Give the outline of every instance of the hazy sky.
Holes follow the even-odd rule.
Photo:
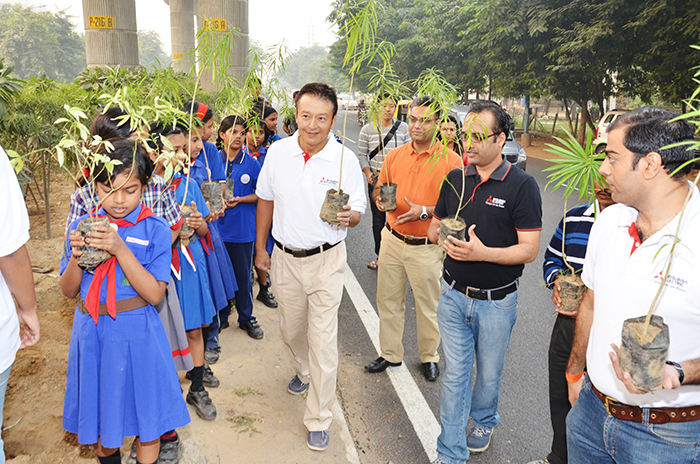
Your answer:
[[[299,1],[281,0],[249,0],[249,28],[251,38],[261,43],[264,48],[279,45],[283,41],[291,51],[317,43],[323,46],[330,46],[336,38],[325,19],[330,12],[332,0],[303,0]],[[169,6],[162,0],[136,0],[137,22],[138,29],[155,30],[160,36],[165,46],[166,52],[170,53],[170,39]],[[22,4],[43,7],[50,11],[66,10],[71,15],[79,30],[83,32],[82,7],[82,0],[20,0]]]

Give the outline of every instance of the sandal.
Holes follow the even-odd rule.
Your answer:
[[[377,259],[373,261],[369,263],[368,263],[367,267],[370,269],[377,269],[378,267],[378,259]]]

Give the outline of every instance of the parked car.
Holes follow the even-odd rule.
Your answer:
[[[337,99],[338,97],[338,105],[339,109],[347,110],[349,111],[353,111],[357,110],[357,101],[354,97],[347,94],[338,94]]]
[[[627,110],[621,109],[614,109],[606,112],[600,120],[597,127],[596,134],[593,144],[596,148],[596,152],[599,153],[603,152],[606,148],[607,144],[607,127],[611,124],[620,116],[628,112]]]
[[[514,122],[512,118],[510,118],[509,130],[506,136],[506,141],[503,147],[502,152],[503,156],[513,165],[523,170],[526,170],[527,160],[527,155],[525,149],[515,140],[514,133]],[[468,106],[459,105],[453,107],[451,113],[457,115],[462,126],[469,111],[470,107]]]

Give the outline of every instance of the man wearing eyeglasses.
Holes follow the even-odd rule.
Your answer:
[[[541,200],[538,185],[529,174],[512,166],[501,154],[509,124],[509,115],[497,104],[490,101],[479,101],[474,103],[466,117],[463,132],[463,145],[469,164],[465,169],[452,171],[442,185],[428,233],[431,241],[438,242],[441,219],[458,214],[466,223],[468,229],[466,241],[450,236],[443,243],[446,253],[441,283],[441,294],[437,312],[446,363],[440,398],[441,433],[437,442],[438,457],[433,463],[461,464],[468,460],[470,452],[483,452],[489,447],[493,430],[501,421],[497,411],[503,367],[512,329],[516,321],[518,280],[526,264],[537,258],[542,223]],[[467,437],[465,432],[470,415],[475,425]],[[472,388],[472,368],[476,359],[476,378]]]
[[[423,373],[428,381],[435,381],[439,375],[437,348],[440,342],[436,311],[440,291],[439,278],[444,251],[427,239],[429,219],[439,194],[439,186],[449,171],[461,166],[461,158],[451,150],[443,150],[436,137],[440,112],[437,102],[429,97],[418,97],[412,103],[409,115],[409,131],[413,141],[390,151],[384,160],[378,180],[373,192],[373,198],[379,211],[384,211],[379,192],[382,184],[391,183],[397,184],[396,209],[387,213],[387,223],[381,234],[381,247],[379,251],[377,287],[377,306],[380,319],[380,337],[381,355],[365,367],[369,373],[383,372],[389,367],[401,365],[404,352],[402,344],[404,326],[406,286],[409,281],[415,299],[419,356],[423,366]]]

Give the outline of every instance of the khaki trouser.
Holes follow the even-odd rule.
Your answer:
[[[385,227],[382,231],[381,247],[378,261],[377,304],[380,321],[380,335],[381,357],[394,364],[403,360],[404,351],[402,342],[405,318],[405,298],[407,282],[410,282],[416,305],[417,335],[419,354],[421,362],[439,362],[437,350],[441,340],[437,320],[437,307],[440,295],[440,278],[444,253],[443,249],[437,245],[409,245],[392,235]]]
[[[309,383],[304,422],[309,431],[320,431],[329,429],[332,418],[331,408],[335,400],[338,360],[337,330],[338,326],[338,309],[342,298],[344,282],[343,276],[346,264],[346,250],[344,241],[329,250],[309,257],[297,258],[275,247],[272,257],[271,272],[272,285],[280,309],[280,331],[296,373],[304,383]]]

